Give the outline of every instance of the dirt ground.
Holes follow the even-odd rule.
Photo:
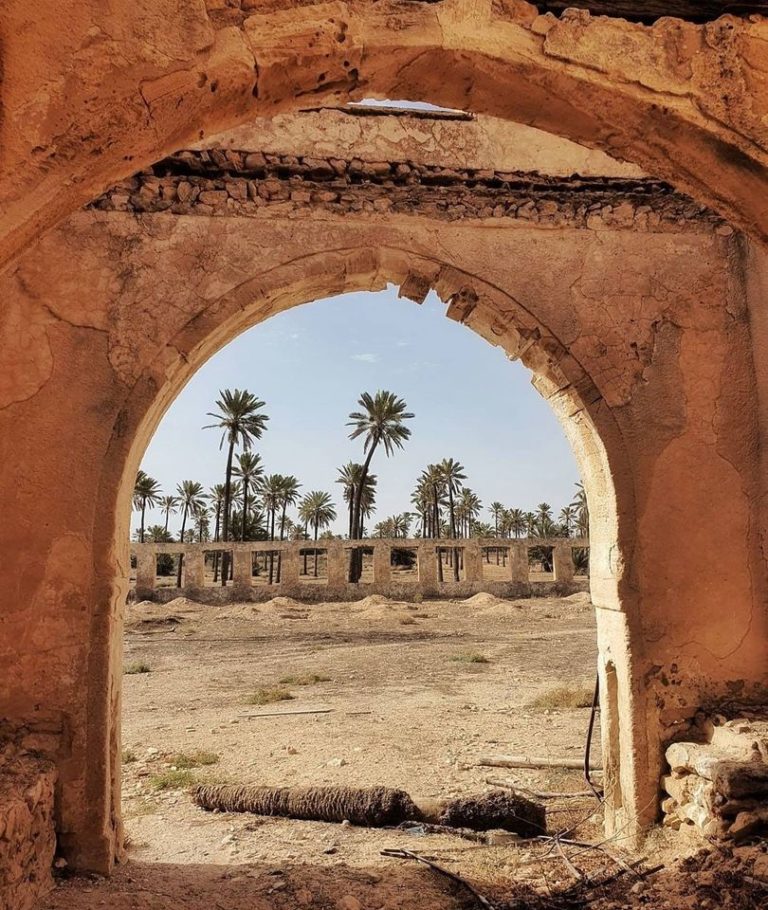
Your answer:
[[[481,905],[465,887],[412,860],[382,856],[383,849],[405,849],[427,857],[470,882],[495,907],[657,906],[688,907],[687,903],[646,902],[656,886],[621,867],[622,836],[611,842],[609,853],[567,845],[555,848],[551,842],[523,840],[488,845],[422,830],[372,830],[352,826],[203,811],[194,805],[188,789],[195,781],[275,785],[391,786],[421,797],[450,797],[481,793],[491,788],[488,778],[510,779],[533,790],[584,791],[579,772],[502,770],[478,765],[481,756],[516,753],[581,758],[589,708],[533,706],[535,701],[562,686],[582,703],[593,684],[596,653],[594,614],[586,594],[567,598],[502,601],[484,594],[463,602],[394,603],[376,595],[354,604],[303,605],[281,597],[267,603],[205,608],[179,598],[167,605],[139,604],[129,608],[125,640],[123,800],[129,862],[109,881],[64,878],[45,910],[112,908],[116,910],[287,910],[302,907],[342,910],[450,910]],[[601,811],[594,797],[547,800],[548,831],[569,831],[569,839],[597,842],[601,839]],[[589,892],[588,887],[609,879],[602,891]],[[599,762],[599,736],[593,756]]]

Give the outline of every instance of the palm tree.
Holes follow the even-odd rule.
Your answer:
[[[589,537],[589,512],[586,493],[584,486],[582,482],[576,483],[576,492],[571,507],[576,511],[576,529],[581,537]]]
[[[566,538],[570,538],[573,526],[577,516],[577,512],[574,506],[568,505],[561,509],[559,520],[563,534]]]
[[[455,496],[460,489],[463,481],[466,477],[463,466],[453,458],[442,460],[439,466],[440,475],[447,491],[449,500],[450,532],[452,538],[456,539],[457,533],[455,506]],[[459,582],[458,548],[453,549],[453,564],[454,580]]]
[[[353,536],[355,490],[361,481],[363,467],[360,463],[350,462],[338,469],[338,477],[336,482],[343,485],[343,497],[348,506],[349,518],[348,535],[351,540]],[[369,517],[373,511],[375,503],[376,486],[377,480],[376,475],[368,473],[363,482],[361,511],[365,517]]]
[[[506,510],[501,502],[494,501],[491,505],[489,510],[494,521],[494,536],[498,538],[499,536],[500,525],[503,521]],[[499,549],[497,546],[496,551],[496,565],[499,566]],[[489,551],[486,554],[486,561],[489,557]]]
[[[141,519],[139,537],[140,542],[143,543],[145,535],[145,512],[148,504],[152,509],[160,503],[161,490],[158,481],[151,477],[142,470],[139,470],[136,477],[133,495],[133,503],[134,509],[141,511]]]
[[[381,443],[387,456],[391,456],[396,448],[402,448],[411,434],[411,430],[404,424],[405,420],[411,419],[415,416],[406,410],[407,406],[404,400],[399,398],[389,391],[377,391],[374,396],[364,391],[357,402],[363,410],[351,412],[347,425],[353,428],[348,437],[354,439],[364,437],[364,453],[367,453],[358,482],[355,486],[353,502],[353,539],[359,539],[361,534],[362,502],[363,491],[371,462],[376,449]],[[357,582],[362,574],[362,554],[355,549],[353,558],[350,562],[350,581]]]
[[[178,510],[178,497],[171,495],[161,497],[160,504],[160,510],[165,516],[164,528],[167,534],[170,514],[175,514]]]
[[[275,541],[275,528],[277,511],[282,507],[282,500],[285,477],[280,474],[277,473],[260,478],[258,488],[261,501],[266,514],[266,523],[268,540]],[[269,559],[269,584],[273,584],[274,576],[274,552],[270,550]]]
[[[261,456],[250,451],[246,451],[239,454],[237,458],[237,463],[232,469],[232,476],[238,477],[242,485],[243,497],[243,516],[241,530],[241,541],[247,540],[246,534],[249,522],[249,492],[264,474]]]
[[[305,516],[308,524],[312,526],[314,533],[314,541],[317,542],[319,530],[326,527],[336,520],[337,515],[336,510],[332,502],[330,494],[322,491],[312,491],[303,498],[300,508],[300,513]],[[318,572],[318,554],[317,547],[314,547],[314,577],[317,578]],[[306,555],[305,557],[305,575],[306,573]]]
[[[189,515],[194,516],[204,504],[203,484],[190,480],[186,480],[177,486],[177,491],[182,512],[182,521],[179,540],[185,543],[185,536],[186,522]],[[181,587],[183,560],[183,553],[179,553],[177,576],[177,587]]]
[[[522,537],[526,530],[526,516],[523,510],[518,508],[512,508],[508,510],[508,520],[510,531],[516,539]]]
[[[210,509],[202,504],[197,510],[195,514],[195,524],[198,538],[198,542],[202,543],[210,539]]]
[[[219,413],[208,412],[208,416],[212,417],[218,422],[203,428],[217,428],[222,430],[220,451],[227,441],[228,447],[225,476],[225,489],[221,539],[225,541],[229,540],[229,531],[231,500],[232,468],[234,449],[238,443],[245,450],[249,450],[254,440],[261,438],[266,427],[268,416],[259,412],[266,404],[248,391],[236,389],[232,391],[227,389],[220,392],[220,397],[216,404],[219,409]],[[223,561],[221,584],[226,585],[228,571],[228,555],[225,550]]]

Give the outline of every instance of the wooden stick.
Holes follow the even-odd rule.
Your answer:
[[[465,888],[478,902],[486,910],[495,910],[495,907],[467,881],[458,875],[426,858],[409,850],[403,849],[386,849],[381,851],[381,855],[391,857],[411,859],[426,865],[435,871],[447,877],[451,880]]]
[[[569,799],[594,798],[591,791],[565,792],[539,791],[526,787],[515,782],[498,778],[487,777],[484,782],[490,785],[509,790],[514,792],[519,791],[540,799],[555,799],[564,798]]]
[[[542,769],[553,768],[575,770],[583,770],[584,763],[581,759],[559,758],[531,757],[516,755],[508,756],[481,756],[477,762],[478,766],[531,769]],[[598,766],[591,766],[590,771],[601,772],[602,768]]]
[[[309,709],[289,711],[252,714],[242,714],[238,716],[246,719],[263,718],[304,715],[313,714],[326,714],[335,711],[331,707],[324,709]]]

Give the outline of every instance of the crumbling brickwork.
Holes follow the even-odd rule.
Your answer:
[[[95,209],[138,213],[167,212],[174,214],[254,216],[274,205],[281,214],[298,214],[308,208],[335,213],[409,214],[449,221],[469,219],[511,218],[552,227],[615,228],[638,230],[699,230],[702,223],[717,226],[725,235],[733,232],[717,214],[657,180],[601,177],[558,177],[522,172],[449,168],[409,161],[367,161],[356,158],[305,158],[267,153],[215,149],[208,151],[184,151],[119,184],[91,204]]]
[[[39,900],[53,885],[52,867],[56,846],[54,823],[54,790],[56,772],[52,762],[20,749],[12,741],[0,742],[0,910],[34,910]]]

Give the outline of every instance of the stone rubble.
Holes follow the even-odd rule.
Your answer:
[[[713,718],[699,718],[694,729],[702,741],[673,742],[666,750],[666,758],[671,772],[662,778],[661,785],[666,797],[662,802],[665,826],[710,838],[743,840],[754,835],[768,832],[768,720],[758,715],[746,715],[729,720],[718,714]]]
[[[317,158],[212,148],[207,150],[184,150],[116,185],[90,205],[99,211],[158,212],[185,215],[257,217],[265,208],[292,216],[309,206],[335,213],[390,214],[414,214],[444,220],[511,218],[548,227],[559,227],[692,231],[709,224],[720,233],[733,232],[716,213],[679,193],[664,182],[650,178],[584,177],[557,177],[528,172],[449,168],[406,161],[366,161],[359,159]]]

